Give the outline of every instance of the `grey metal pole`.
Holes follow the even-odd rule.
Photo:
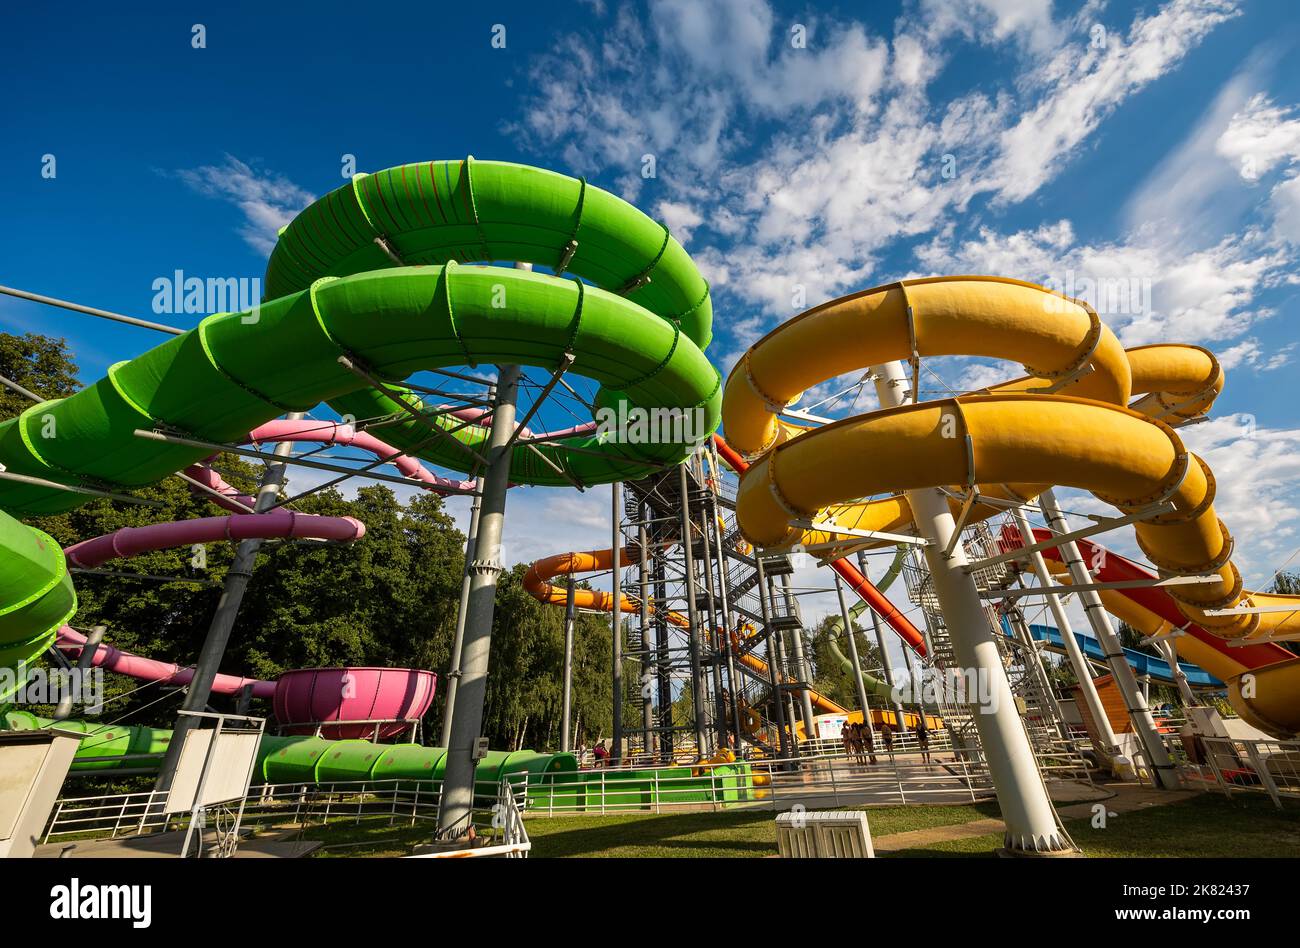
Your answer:
[[[638,504],[638,586],[640,601],[639,615],[642,653],[639,687],[642,703],[643,754],[648,760],[653,753],[654,717],[652,701],[653,663],[653,653],[651,649],[650,575],[649,558],[649,536],[646,527],[647,507],[643,504]]]
[[[610,757],[610,765],[615,766],[621,765],[624,734],[623,713],[624,684],[623,679],[623,648],[621,598],[622,594],[621,583],[622,538],[621,533],[621,483],[616,481],[611,484],[612,505],[611,580],[612,599],[611,604],[613,745]]]
[[[576,618],[576,579],[571,571],[568,575],[566,609],[564,624],[564,647],[562,677],[562,703],[560,751],[566,752],[571,750],[571,717],[573,658]]]
[[[887,637],[879,617],[875,610],[868,607],[872,622],[875,636],[880,653],[884,680],[893,695],[897,693],[892,657],[887,646]],[[902,703],[896,698],[890,698],[901,730],[904,720],[904,711]],[[859,551],[857,555],[858,567],[864,577],[870,577],[865,552]],[[907,661],[908,646],[904,645],[903,649],[905,661]]]
[[[440,734],[440,746],[447,747],[451,737],[451,730],[459,679],[469,595],[472,577],[471,565],[475,557],[484,480],[482,476],[476,478],[476,492],[472,499],[470,519],[463,563],[462,585],[449,663],[444,701],[444,708]]]
[[[783,691],[783,698],[785,710],[793,747],[797,757],[799,744],[797,736],[797,723],[801,718],[794,696],[794,689],[786,686]],[[787,639],[785,630],[781,630],[777,635],[778,667],[780,679],[784,687],[792,667],[786,643]],[[805,740],[807,740],[807,730],[805,725]]]
[[[767,659],[770,686],[772,691],[777,723],[779,758],[791,758],[791,748],[787,732],[786,717],[779,664],[780,632],[771,627],[771,612],[769,584],[764,565],[762,551],[755,547],[753,551],[758,579],[757,588],[764,628],[767,633]]]
[[[701,548],[703,556],[701,567],[705,582],[706,610],[708,617],[708,635],[705,641],[709,651],[713,688],[714,718],[713,722],[717,746],[722,747],[728,744],[728,714],[724,698],[720,658],[722,651],[718,644],[718,635],[725,635],[725,625],[720,625],[719,619],[720,615],[713,569],[713,544],[711,538],[714,534],[716,524],[711,503],[705,501],[699,505],[702,509]]]
[[[803,639],[803,628],[799,627],[791,630],[790,636],[793,664],[802,686],[798,690],[800,711],[804,720],[806,740],[817,740],[815,717],[810,695],[811,677],[811,668],[807,660]],[[789,574],[784,574],[779,578],[783,596],[790,613],[797,615],[796,602],[792,592]]]
[[[874,732],[872,725],[862,669],[851,618],[846,604],[841,576],[835,574],[836,589],[841,616],[849,649],[849,655],[853,673],[855,687],[864,722]]]
[[[1170,759],[1162,737],[1157,729],[1132,668],[1128,663],[1100,596],[1096,591],[1081,591],[1079,596],[1094,634],[1101,646],[1113,679],[1125,701],[1130,720],[1158,785],[1165,789],[1178,789],[1179,781],[1176,768]],[[1038,500],[1049,526],[1058,536],[1070,532],[1071,526],[1058,504],[1052,490],[1048,489],[1040,494]],[[1069,540],[1058,547],[1075,584],[1088,584],[1094,581],[1075,543]]]
[[[447,751],[447,762],[438,815],[438,837],[456,840],[468,832],[473,810],[476,762],[474,756],[476,743],[481,734],[497,583],[502,568],[501,543],[512,452],[506,448],[514,431],[520,368],[516,365],[500,365],[487,453],[489,463],[484,478],[480,520],[467,607],[459,686]]]
[[[904,645],[903,650],[904,661],[909,683],[907,693],[923,692],[923,684],[916,670],[916,664],[918,660],[912,653],[910,648]],[[905,709],[901,703],[898,705],[897,726],[896,730],[903,733],[908,729],[905,717]]]
[[[687,467],[684,463],[678,466],[681,507],[681,542],[684,553],[685,585],[689,624],[689,652],[691,667],[692,702],[694,714],[698,756],[702,759],[709,754],[709,713],[703,678],[698,611],[695,593],[696,578]]]
[[[215,678],[218,673],[255,565],[257,553],[263,541],[258,539],[248,539],[240,542],[226,576],[223,590],[203,644],[181,708],[181,712],[202,712],[206,710]],[[155,791],[166,792],[171,788],[186,736],[195,726],[198,720],[193,713],[180,713],[155,784]],[[286,476],[287,464],[270,462],[263,473],[254,505],[254,513],[261,513],[274,504]],[[288,441],[278,443],[272,453],[277,457],[288,457],[294,445]],[[299,420],[306,416],[301,412],[291,412],[285,416],[290,420]]]
[[[106,625],[96,625],[90,629],[83,644],[74,670],[74,674],[80,675],[94,667],[94,659],[107,630]],[[62,696],[51,717],[56,721],[66,720],[70,717],[73,709],[73,701],[74,693],[70,691]],[[84,687],[84,679],[76,683],[78,687]]]
[[[740,696],[744,685],[739,677],[731,637],[733,628],[729,595],[730,582],[726,551],[722,547],[720,534],[717,553],[717,579],[721,610],[721,626],[722,646],[724,651],[730,702],[729,710],[735,750],[739,755],[742,744],[743,727],[740,709]],[[716,494],[710,507],[716,524],[717,513]]]
[[[1169,664],[1177,688],[1186,706],[1191,707],[1199,704],[1191,688],[1186,675],[1179,664],[1176,649],[1172,641],[1165,639],[1158,639],[1155,643],[1157,648]]]

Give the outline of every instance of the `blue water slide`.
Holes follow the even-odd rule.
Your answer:
[[[1140,651],[1124,648],[1126,660],[1138,675],[1149,675],[1152,679],[1165,683],[1173,683],[1172,671],[1167,661]],[[1196,665],[1180,662],[1179,666],[1187,678],[1189,684],[1195,688],[1225,688],[1224,683]],[[1029,629],[1035,641],[1045,641],[1048,647],[1059,651],[1065,649],[1061,632],[1054,626],[1030,624]],[[1104,653],[1100,644],[1095,638],[1075,631],[1075,638],[1087,658],[1104,663]],[[1004,615],[1001,619],[1004,634],[1010,637],[1014,634],[1008,617]]]

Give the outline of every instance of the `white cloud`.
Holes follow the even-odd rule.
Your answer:
[[[1216,141],[1217,152],[1238,166],[1238,172],[1245,180],[1253,180],[1283,162],[1289,163],[1300,159],[1300,117],[1294,109],[1279,108],[1266,94],[1257,93],[1246,104],[1244,108],[1233,115],[1228,125]]]
[[[1261,345],[1257,339],[1251,337],[1236,345],[1217,353],[1221,365],[1227,371],[1237,368],[1251,368],[1261,371],[1272,371],[1290,363],[1296,347],[1294,343],[1287,345],[1276,351],[1270,351]]]
[[[1236,4],[1228,0],[1173,0],[1152,16],[1136,18],[1125,38],[1109,34],[1102,49],[1091,43],[1076,42],[1064,45],[1031,78],[1047,89],[1037,104],[1021,114],[1015,124],[1001,133],[1000,149],[979,189],[993,190],[1000,201],[1020,201],[1036,192],[1113,110],[1134,93],[1168,72],[1217,25],[1236,15]]]
[[[229,202],[239,208],[244,217],[244,223],[238,232],[247,244],[260,253],[269,254],[276,244],[278,231],[287,224],[306,206],[315,200],[316,196],[276,173],[257,169],[227,153],[221,164],[176,170],[173,174],[198,193]]]
[[[1294,551],[1300,532],[1300,429],[1261,429],[1250,416],[1238,414],[1220,417],[1180,432],[1188,447],[1204,458],[1214,472],[1217,481],[1216,512],[1236,538],[1234,560],[1251,586],[1265,585],[1276,568]]]
[[[1212,246],[1190,251],[1164,241],[1161,229],[1146,229],[1117,242],[1077,245],[1070,221],[1063,221],[1005,235],[983,227],[972,238],[956,243],[941,237],[917,248],[917,258],[925,272],[1012,273],[1090,302],[1127,346],[1175,340],[1221,348],[1273,312],[1257,302],[1263,292],[1286,281],[1295,259],[1256,230],[1226,237]]]
[[[703,218],[698,211],[686,203],[671,201],[660,201],[655,208],[655,213],[680,241],[688,241],[694,228],[703,222]]]
[[[1170,70],[1215,26],[1235,14],[1232,0],[1172,0],[1150,16],[1138,15],[1124,36],[1110,35],[1103,50],[1090,43],[1094,3],[1064,22],[1052,19],[1051,3],[995,0],[914,4],[895,25],[893,38],[871,36],[860,24],[810,20],[807,49],[790,46],[790,23],[779,20],[764,0],[661,1],[652,5],[648,25],[624,9],[599,37],[568,39],[561,50],[538,61],[532,73],[537,105],[515,128],[528,143],[561,150],[567,164],[583,173],[610,172],[629,199],[641,194],[641,156],[655,155],[661,212],[693,239],[692,251],[718,293],[780,318],[874,279],[880,256],[895,241],[934,234],[980,194],[1004,204],[1030,196],[1064,165],[1103,118],[1131,95]],[[942,69],[955,37],[987,47],[1009,45],[1024,64],[1020,75],[1006,88],[976,86],[937,106],[927,98],[927,85]],[[762,327],[751,318],[742,324],[745,331]]]

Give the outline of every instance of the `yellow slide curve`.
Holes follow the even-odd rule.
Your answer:
[[[1232,538],[1214,512],[1215,480],[1206,463],[1187,450],[1173,427],[1207,412],[1223,386],[1223,372],[1213,354],[1199,346],[1155,345],[1126,350],[1090,306],[1033,284],[998,277],[958,276],[904,281],[846,296],[805,312],[767,334],[748,350],[727,379],[722,413],[727,439],[738,451],[755,458],[737,491],[737,521],[748,540],[767,547],[852,542],[850,537],[790,526],[803,517],[855,529],[898,531],[912,524],[903,490],[975,484],[983,495],[1026,501],[1051,484],[1085,489],[1127,513],[1164,499],[1173,502],[1173,511],[1135,524],[1138,544],[1154,565],[1171,575],[1219,574],[1219,582],[1171,588],[1185,617],[1225,640],[1252,642],[1300,638],[1300,597],[1247,592],[1231,559]],[[1023,364],[1029,376],[974,394],[873,412],[811,429],[778,418],[807,389],[844,374],[913,355],[959,355],[1009,359]],[[1235,707],[1253,720],[1266,717],[1274,733],[1300,731],[1300,661],[1297,657],[1270,677],[1272,717],[1253,713],[1237,682],[1225,675]],[[1297,611],[1208,615],[1205,610],[1294,605]],[[1000,508],[980,504],[969,519],[992,516]]]

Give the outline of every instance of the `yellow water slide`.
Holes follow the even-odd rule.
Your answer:
[[[755,460],[742,478],[737,498],[737,521],[750,542],[769,547],[860,542],[829,527],[895,532],[911,526],[911,509],[899,492],[914,489],[976,486],[983,496],[1026,501],[1052,484],[1084,489],[1127,513],[1167,500],[1173,509],[1135,524],[1138,544],[1151,562],[1167,575],[1218,575],[1218,581],[1169,588],[1185,618],[1223,639],[1240,643],[1300,639],[1300,598],[1249,592],[1231,561],[1233,538],[1214,512],[1215,480],[1206,463],[1187,450],[1174,428],[1207,412],[1224,384],[1221,366],[1207,349],[1178,345],[1146,346],[1126,351],[1089,305],[1029,283],[981,275],[901,281],[834,300],[795,317],[755,343],[732,370],[725,389],[723,421],[729,443]],[[1029,375],[979,393],[886,409],[812,428],[791,424],[778,416],[808,389],[844,374],[891,362],[946,355],[978,356],[1019,362]],[[1300,659],[1290,659],[1270,687],[1288,689],[1269,701],[1274,733],[1300,731]],[[1235,612],[1223,616],[1219,610],[1289,605],[1298,611]],[[1238,710],[1251,710],[1237,683],[1226,678]],[[984,504],[972,508],[966,522],[998,512],[1000,507]],[[814,530],[791,525],[812,520]]]

